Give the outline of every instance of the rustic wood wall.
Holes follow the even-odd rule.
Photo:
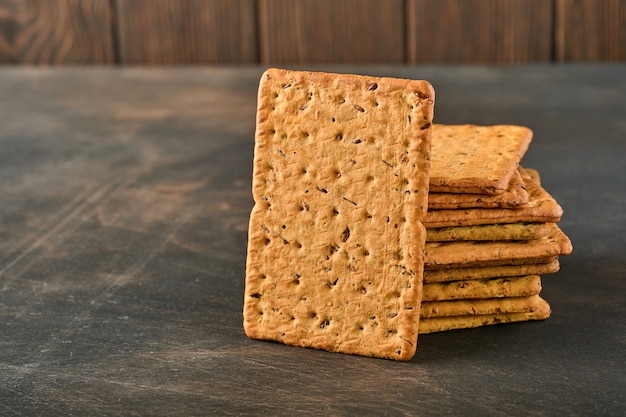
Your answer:
[[[107,64],[131,65],[146,64],[274,64],[301,63],[487,63],[510,64],[533,62],[626,61],[626,0],[0,0],[0,63],[44,65]]]

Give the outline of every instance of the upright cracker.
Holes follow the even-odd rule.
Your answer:
[[[514,172],[505,191],[500,194],[493,195],[462,193],[440,193],[430,192],[428,206],[430,210],[444,210],[470,208],[518,208],[527,203],[529,199],[525,184],[520,171],[522,168],[518,168]]]
[[[456,267],[497,265],[512,264],[514,260],[529,261],[524,263],[536,263],[535,259],[556,256],[569,255],[572,250],[572,245],[570,240],[555,223],[549,223],[549,233],[541,239],[526,241],[483,241],[427,242],[425,248],[425,268],[434,269]]]
[[[409,360],[415,352],[421,295],[425,230],[421,223],[427,207],[431,123],[433,115],[434,91],[428,82],[359,76],[270,69],[263,74],[259,89],[253,180],[254,205],[250,219],[244,307],[244,329],[249,337],[338,352],[402,360]]]
[[[516,170],[532,139],[532,131],[526,127],[511,125],[478,126],[474,125],[447,125],[435,124],[433,128],[430,191],[435,192],[454,193],[499,194],[505,191],[513,174]]]
[[[509,313],[447,317],[425,318],[420,321],[419,334],[425,334],[450,330],[473,328],[490,325],[517,322],[537,320],[544,320],[550,317],[551,311],[549,304],[541,298],[537,309],[531,312]]]
[[[458,226],[468,226],[486,224],[525,222],[548,222],[555,223],[560,221],[563,211],[561,207],[550,194],[531,178],[529,174],[524,170],[520,171],[529,195],[529,202],[517,209],[478,208],[472,209],[446,210],[430,210],[422,222],[428,228],[436,228]]]

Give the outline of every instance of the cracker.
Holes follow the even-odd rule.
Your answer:
[[[539,294],[541,290],[541,283],[540,276],[536,275],[529,275],[529,276],[509,278],[498,278],[478,280],[456,281],[452,282],[424,284],[422,294],[422,302],[452,300],[501,298],[506,297],[525,297]]]
[[[244,328],[248,337],[337,352],[403,360],[409,360],[415,352],[421,293],[425,231],[421,223],[427,204],[431,122],[433,114],[434,91],[428,82],[336,74],[301,72],[270,69],[263,74],[259,87],[253,180],[254,206],[250,218],[244,306]]]
[[[539,259],[537,263],[522,265],[507,265],[495,266],[455,268],[446,268],[424,271],[424,284],[436,282],[444,282],[477,279],[497,278],[512,277],[530,275],[544,275],[558,272],[560,268],[558,257],[550,257],[543,259]]]
[[[536,263],[535,259],[556,256],[569,255],[572,250],[572,245],[570,240],[555,223],[549,223],[549,232],[544,238],[530,241],[468,241],[446,242],[427,242],[425,248],[425,268],[434,269],[449,267],[500,265],[514,264],[516,260],[526,264]]]
[[[518,223],[468,226],[463,226],[431,229],[427,229],[427,241],[433,242],[456,241],[508,241],[531,240],[541,239],[548,235],[551,229],[550,225],[546,223],[529,223],[519,222]]]
[[[541,300],[539,294],[527,297],[512,297],[493,299],[485,299],[465,300],[443,301],[422,302],[420,315],[420,319],[438,317],[468,316],[500,314],[505,313],[524,313],[533,312],[539,309]]]
[[[544,257],[534,258],[528,258],[520,257],[522,258],[510,259],[496,259],[484,261],[477,261],[473,263],[463,264],[454,264],[450,265],[442,264],[429,264],[424,266],[425,270],[431,271],[434,270],[462,268],[495,267],[500,266],[517,266],[534,265],[543,261]]]
[[[541,299],[538,309],[532,312],[509,313],[482,315],[472,315],[449,317],[425,318],[420,321],[419,326],[419,334],[425,334],[450,330],[459,329],[473,328],[490,325],[517,322],[537,320],[544,320],[550,317],[551,311],[550,306],[545,300]]]
[[[430,188],[431,192],[489,194],[501,194],[507,189],[510,179],[516,170],[532,139],[532,131],[526,127],[511,125],[478,126],[474,125],[447,125],[435,124],[433,128]]]
[[[428,204],[429,210],[455,209],[472,208],[518,208],[527,203],[529,199],[528,193],[520,172],[518,167],[512,176],[507,188],[503,193],[495,195],[474,194],[462,193],[429,193],[429,200]]]
[[[524,168],[524,169],[530,178],[531,179],[536,183],[540,185],[541,185],[541,180],[539,172],[537,170],[530,168]]]
[[[529,202],[518,209],[483,209],[479,208],[458,210],[430,210],[422,222],[428,228],[436,228],[458,226],[467,226],[485,224],[497,224],[521,222],[537,223],[541,222],[554,223],[560,221],[563,211],[559,204],[555,201],[553,197],[536,182],[522,169],[521,174],[529,194]]]

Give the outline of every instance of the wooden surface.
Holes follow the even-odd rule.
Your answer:
[[[543,62],[626,61],[626,0],[288,0],[0,0],[0,63],[48,65],[95,64],[140,65],[229,64],[340,63],[484,63],[513,64]]]
[[[405,363],[322,352],[247,339],[241,327],[247,228],[251,204],[251,180],[256,91],[262,68],[222,69],[0,69],[0,260],[0,416],[48,416],[365,415],[622,416],[626,407],[625,389],[626,361],[625,198],[626,66],[581,66],[467,67],[331,67],[344,72],[429,79],[437,91],[436,120],[441,123],[515,123],[530,126],[536,134],[523,163],[540,171],[544,186],[566,210],[560,226],[573,241],[574,253],[561,259],[561,272],[544,278],[542,295],[552,304],[552,317],[544,322],[518,323],[420,336],[416,357]]]

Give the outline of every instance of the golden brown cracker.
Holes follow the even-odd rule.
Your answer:
[[[523,168],[531,179],[536,183],[540,185],[541,185],[541,178],[539,173],[537,170],[530,168]]]
[[[544,320],[550,317],[551,311],[550,306],[545,300],[541,299],[539,306],[536,310],[531,312],[509,313],[482,315],[472,315],[448,317],[425,318],[420,321],[419,326],[419,334],[425,334],[450,330],[473,328],[490,325],[517,322],[537,320]]]
[[[422,278],[425,231],[421,223],[427,207],[431,123],[433,115],[434,91],[428,82],[350,75],[303,72],[269,69],[262,76],[259,88],[253,179],[254,206],[250,217],[244,308],[244,328],[248,337],[276,341],[292,345],[360,355],[405,360],[412,358],[416,346]]]
[[[432,229],[427,229],[427,241],[432,242],[461,241],[523,241],[540,239],[548,235],[552,228],[546,223],[529,223],[519,222],[517,223],[469,226],[462,226]]]
[[[430,192],[428,206],[430,210],[448,210],[470,208],[518,208],[527,203],[529,199],[528,193],[519,168],[514,173],[510,180],[508,187],[503,193],[494,195],[459,193],[440,193]]]
[[[430,210],[422,222],[428,228],[437,228],[457,226],[466,226],[486,224],[497,224],[521,222],[540,223],[540,222],[553,223],[559,222],[564,211],[553,197],[528,175],[525,171],[521,171],[529,196],[529,202],[517,209],[480,209],[482,208],[451,210]]]
[[[468,241],[446,242],[427,242],[425,248],[425,268],[433,269],[451,267],[499,265],[512,264],[516,261],[521,261],[526,264],[531,263],[536,263],[535,259],[556,256],[562,256],[570,254],[572,250],[571,242],[568,238],[555,223],[549,223],[550,230],[546,236],[540,239],[527,241]]]
[[[526,127],[511,125],[480,126],[474,125],[448,125],[434,124],[433,129],[430,188],[430,192],[489,194],[499,194],[505,191],[513,174],[516,170],[532,139],[532,131]]]
[[[424,284],[438,282],[460,281],[465,280],[495,278],[513,277],[529,275],[544,275],[558,272],[560,268],[560,264],[557,256],[536,260],[536,263],[519,265],[511,265],[472,267],[446,268],[427,270],[424,271]]]
[[[506,278],[497,278],[424,284],[423,287],[422,302],[451,300],[474,299],[482,299],[512,297],[525,297],[539,294],[541,290],[541,283],[540,276],[536,275],[528,275],[530,276]]]
[[[468,316],[500,314],[505,313],[522,313],[534,312],[540,308],[541,299],[538,294],[526,297],[512,297],[485,299],[453,300],[443,301],[422,302],[420,315],[420,319],[438,317]]]

